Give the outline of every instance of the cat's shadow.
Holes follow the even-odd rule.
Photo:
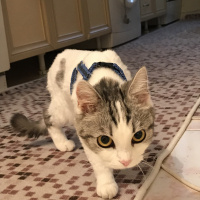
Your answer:
[[[48,146],[52,146],[52,148],[56,148],[53,142],[53,141],[50,136],[43,136],[43,137],[41,136],[40,138],[36,140],[32,140],[32,142],[28,145],[30,148],[39,147]],[[76,145],[74,151],[77,149],[83,148],[82,147],[82,146],[77,135],[76,136],[75,130],[71,130],[71,128],[68,132],[68,130],[65,131],[66,135],[67,138],[74,141]]]
[[[52,148],[56,148],[54,144],[52,139],[49,137],[45,137],[47,138],[43,138],[36,140],[32,141],[28,146],[31,148],[41,147],[48,146],[52,146]],[[75,143],[76,145],[74,151],[77,149],[80,149],[82,146],[78,138],[79,137],[73,137],[73,139],[72,139]]]

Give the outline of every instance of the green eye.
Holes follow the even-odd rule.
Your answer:
[[[108,148],[112,146],[113,146],[113,140],[109,137],[105,135],[101,135],[103,136],[99,136],[97,139],[97,142],[100,147],[104,148]]]
[[[143,129],[139,131],[134,134],[132,140],[133,143],[139,143],[141,142],[145,139],[146,135],[145,129],[144,131]]]

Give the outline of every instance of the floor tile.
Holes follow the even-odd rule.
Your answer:
[[[143,200],[199,200],[200,194],[200,193],[196,191],[189,188],[181,183],[173,177],[163,170],[161,169],[158,175],[153,183],[150,187]]]
[[[164,162],[164,166],[167,168],[179,177],[196,186],[200,188],[200,136],[200,131],[186,131],[174,149],[168,157]]]
[[[193,119],[189,125],[187,129],[188,130],[200,130],[200,120],[195,120]]]
[[[35,120],[42,116],[42,109],[47,107],[50,99],[48,93],[45,88],[46,83],[46,79],[41,79],[27,84],[5,93],[3,100],[0,100],[0,185],[0,199],[3,200],[7,199],[11,200],[26,199],[44,199],[44,196],[53,195],[47,199],[89,199],[90,197],[98,199],[95,190],[95,179],[93,170],[85,156],[83,149],[79,146],[72,152],[59,152],[49,140],[39,138],[37,143],[29,139],[18,138],[17,135],[9,125],[11,114],[18,111]],[[124,45],[114,48],[121,58],[131,71],[132,76],[143,65],[147,66],[151,93],[155,107],[156,117],[154,138],[147,152],[148,156],[144,159],[151,165],[170,142],[180,128],[186,116],[197,100],[200,86],[200,70],[199,53],[200,35],[198,34],[200,30],[199,21],[190,21],[188,22],[180,21],[153,32]],[[142,173],[138,167],[128,170],[118,170],[115,173],[119,187],[119,195],[117,198],[123,200],[131,200],[130,195],[133,199],[144,180]],[[68,135],[69,139],[78,139],[73,131],[69,131]],[[142,169],[146,175],[150,173],[151,168],[143,166]],[[20,194],[13,195],[17,189]],[[162,193],[160,200],[163,199],[163,191]],[[163,186],[162,190],[168,192]],[[172,200],[176,198],[166,198]],[[4,189],[4,194],[1,193]]]

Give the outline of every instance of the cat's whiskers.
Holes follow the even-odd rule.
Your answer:
[[[153,168],[153,166],[149,164],[149,163],[144,160],[142,160],[141,163],[142,163],[152,168]]]
[[[143,159],[147,159],[151,158],[153,160],[151,161],[156,161],[157,157],[158,156],[150,156],[149,153],[145,153],[141,156],[143,156]]]
[[[146,181],[146,177],[142,169],[139,165],[138,163],[137,165],[138,167],[142,173]]]

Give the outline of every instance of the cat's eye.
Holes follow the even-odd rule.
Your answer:
[[[138,143],[142,142],[145,138],[146,137],[146,133],[144,129],[143,129],[139,131],[134,134],[132,140],[133,143]]]
[[[114,145],[113,140],[109,137],[105,135],[101,135],[103,136],[99,136],[97,139],[97,142],[100,147],[104,148],[108,148],[113,146]]]

